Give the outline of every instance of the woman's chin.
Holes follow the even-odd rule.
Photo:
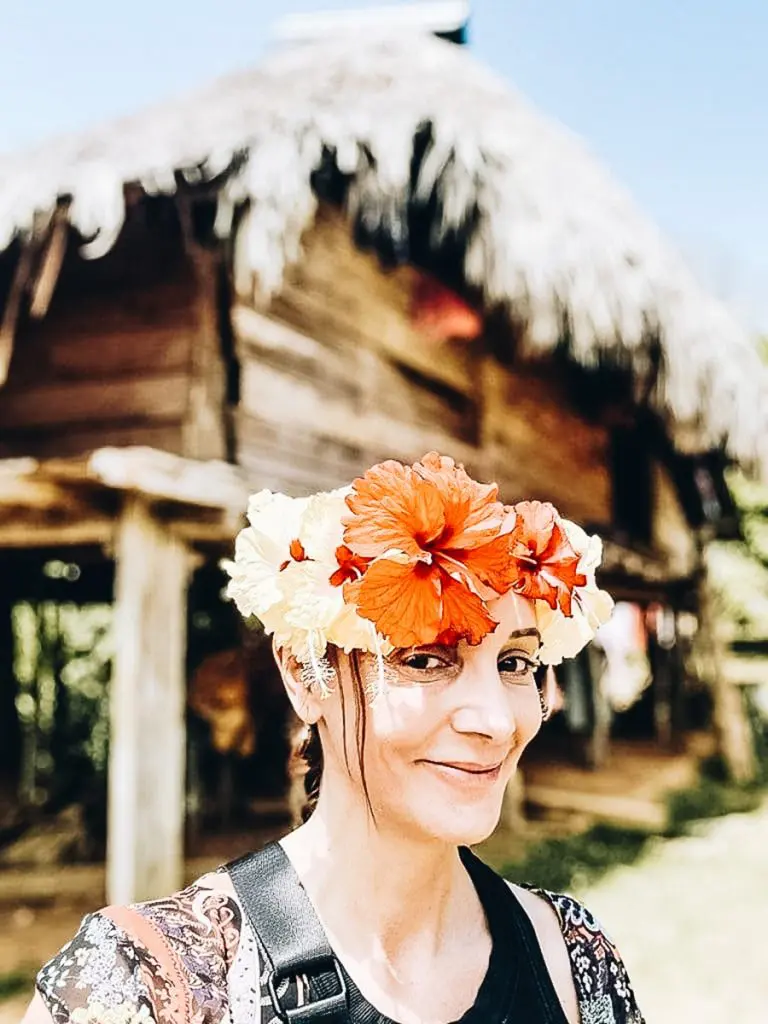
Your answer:
[[[480,844],[491,836],[499,823],[501,813],[500,808],[485,810],[479,808],[458,815],[454,810],[446,810],[445,814],[439,816],[432,812],[427,820],[422,819],[421,826],[427,833],[448,845],[459,846],[472,846]]]
[[[498,824],[498,815],[492,822],[488,822],[483,825],[479,825],[474,830],[470,831],[465,828],[462,833],[462,838],[455,843],[459,846],[475,846],[481,844],[493,834]]]

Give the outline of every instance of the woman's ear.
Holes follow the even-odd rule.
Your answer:
[[[318,692],[318,687],[313,684],[311,675],[286,648],[280,648],[273,644],[273,652],[287,693],[292,706],[297,715],[305,724],[310,725],[317,723],[322,716],[321,699]]]

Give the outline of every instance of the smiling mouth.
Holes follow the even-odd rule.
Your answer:
[[[446,768],[469,775],[484,776],[492,776],[498,772],[503,762],[498,762],[492,765],[482,765],[460,762],[445,762],[426,760],[422,763],[430,764],[439,768]]]

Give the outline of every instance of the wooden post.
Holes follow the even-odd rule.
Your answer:
[[[185,665],[188,569],[190,560],[184,544],[155,519],[146,501],[131,495],[125,501],[117,533],[115,600],[115,660],[111,692],[111,729],[109,779],[107,891],[109,902],[123,904],[168,894],[180,887],[183,880],[183,846],[186,682]]]
[[[183,454],[188,457],[202,460],[215,459],[225,460],[229,456],[226,425],[227,393],[227,368],[225,364],[220,330],[217,293],[218,283],[218,258],[212,251],[202,248],[194,239],[191,203],[182,200],[177,205],[181,221],[185,250],[191,263],[195,281],[195,301],[193,306],[196,323],[196,334],[191,347],[191,355],[187,409],[183,424]]]
[[[711,588],[708,582],[706,571],[701,569],[698,591],[699,603],[699,626],[702,636],[706,638],[710,675],[714,705],[714,724],[720,753],[734,782],[747,783],[755,780],[757,769],[755,745],[742,695],[739,689],[727,679],[723,667],[725,645]]]

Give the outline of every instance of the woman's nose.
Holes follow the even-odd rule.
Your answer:
[[[462,680],[461,692],[453,716],[453,725],[458,732],[478,734],[500,745],[505,745],[511,741],[517,730],[517,721],[509,689],[504,684],[494,663],[493,667],[482,672],[467,674],[467,678]]]

